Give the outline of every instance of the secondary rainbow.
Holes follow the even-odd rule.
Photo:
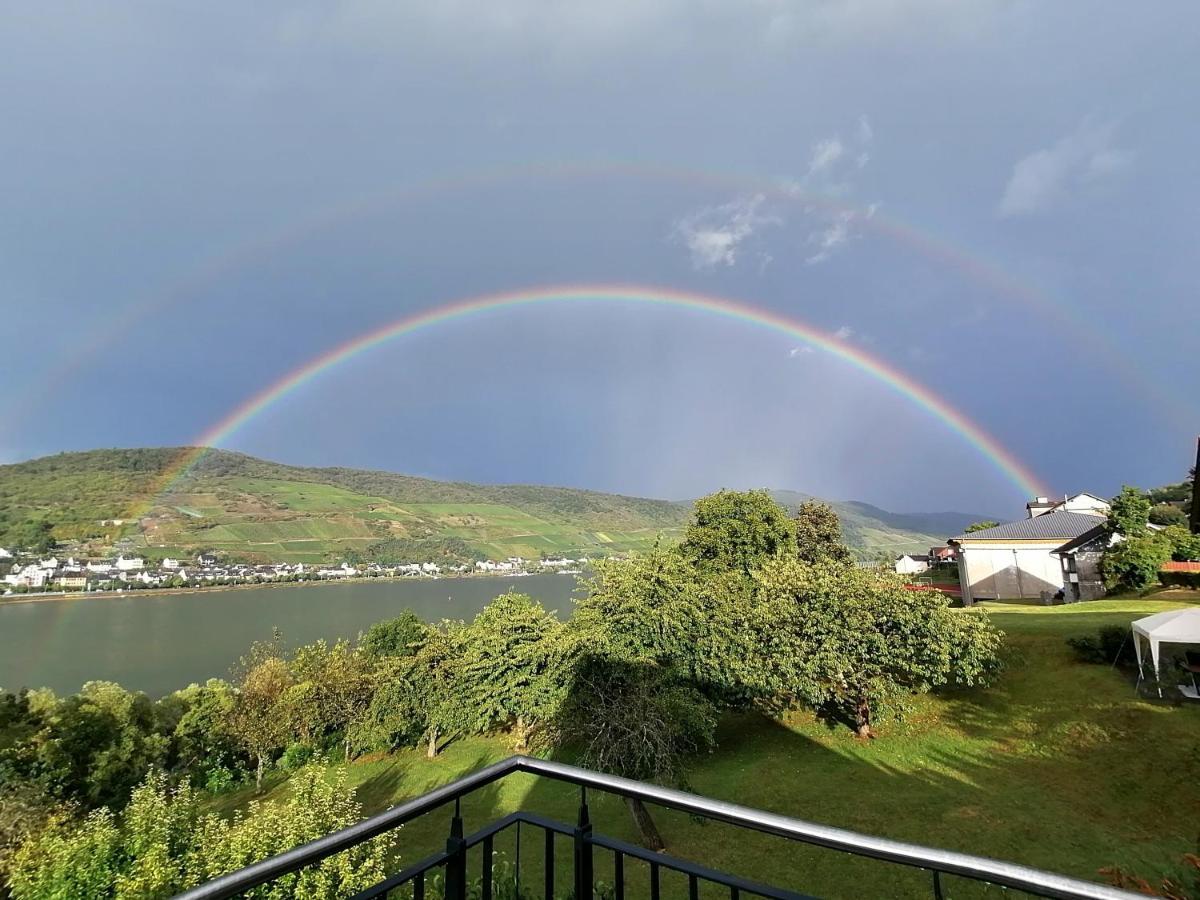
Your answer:
[[[276,403],[341,364],[390,341],[435,326],[484,314],[535,305],[614,303],[666,307],[710,315],[749,324],[780,333],[827,352],[862,371],[933,416],[980,453],[1025,496],[1050,495],[1036,475],[984,429],[931,390],[882,359],[799,320],[723,298],[658,287],[631,285],[566,285],[475,296],[412,314],[346,341],[313,358],[249,397],[197,438],[164,473],[149,505],[174,485],[204,453],[228,440],[234,433]]]
[[[1195,407],[1195,401],[1170,385],[1152,381],[1140,366],[1132,364],[1108,336],[1098,330],[1096,318],[1062,299],[1017,278],[998,265],[930,231],[879,210],[852,206],[845,199],[802,190],[794,181],[747,173],[710,171],[644,162],[594,160],[579,162],[549,162],[471,171],[388,189],[375,189],[366,195],[322,209],[281,229],[254,237],[207,260],[173,284],[119,310],[105,312],[106,320],[86,329],[94,338],[74,348],[71,354],[54,358],[54,368],[39,375],[26,391],[14,391],[10,416],[16,420],[58,390],[78,371],[145,318],[176,306],[230,275],[317,234],[380,213],[406,202],[447,192],[511,184],[523,179],[628,178],[701,185],[708,188],[766,194],[776,199],[822,210],[827,214],[851,217],[855,222],[968,279],[1053,319],[1070,330],[1073,339],[1091,344],[1093,359],[1113,370],[1159,408],[1165,421],[1180,426]]]

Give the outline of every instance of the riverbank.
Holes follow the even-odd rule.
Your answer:
[[[556,577],[587,578],[587,573],[568,571],[539,573],[471,573],[449,576],[348,577],[335,579],[319,579],[290,582],[272,582],[212,585],[198,585],[174,588],[144,588],[124,590],[84,591],[60,591],[5,595],[0,595],[0,607],[24,603],[93,599],[173,596],[228,592],[228,591],[309,587],[325,587],[346,585],[379,583],[386,584],[427,583],[486,580],[495,581],[517,578]]]
[[[86,680],[108,680],[156,697],[212,677],[225,677],[254,641],[269,640],[278,629],[287,645],[295,646],[317,640],[355,639],[371,625],[409,610],[428,622],[469,619],[500,593],[510,590],[526,592],[565,617],[573,610],[577,579],[555,575],[537,575],[525,577],[383,578],[151,591],[89,593],[0,603],[0,686],[12,691],[24,687],[49,687],[60,693],[76,692]]]

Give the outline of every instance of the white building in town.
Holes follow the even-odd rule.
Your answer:
[[[1071,575],[1069,559],[1059,554],[1091,542],[1104,532],[1109,503],[1095,495],[1082,493],[1055,502],[1041,496],[1027,505],[1027,518],[951,538],[949,543],[957,549],[960,581],[964,604],[986,599],[1035,599],[1064,592]],[[1085,599],[1076,592],[1072,599]]]
[[[137,557],[126,557],[120,554],[115,563],[115,568],[119,571],[125,572],[142,570],[145,567],[143,558]]]
[[[928,556],[917,554],[905,554],[900,556],[895,560],[894,567],[896,573],[908,575],[919,574],[927,571],[930,567],[930,561]]]

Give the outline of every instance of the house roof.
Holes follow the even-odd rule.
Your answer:
[[[1103,524],[1106,520],[1098,516],[1060,510],[1027,519],[1023,519],[974,532],[961,534],[949,540],[956,542],[1023,540],[1055,540],[1070,541]]]
[[[1101,520],[1095,527],[1081,534],[1052,552],[1057,555],[1069,555],[1094,543],[1099,542],[1106,547],[1109,540],[1108,535],[1107,520]]]
[[[1192,561],[1176,561],[1172,560],[1165,563],[1161,566],[1160,571],[1167,572],[1195,572],[1200,573],[1200,562]]]

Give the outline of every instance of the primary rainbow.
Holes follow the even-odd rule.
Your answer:
[[[198,437],[163,474],[151,503],[171,488],[206,451],[225,442],[236,431],[277,402],[342,363],[398,337],[434,326],[484,313],[542,304],[613,302],[667,307],[705,313],[762,327],[826,351],[873,377],[929,413],[979,452],[1025,496],[1046,496],[1050,494],[1036,475],[984,429],[931,390],[882,359],[799,320],[723,298],[658,287],[619,285],[572,285],[527,289],[472,297],[409,315],[338,345],[308,361],[248,398]]]

